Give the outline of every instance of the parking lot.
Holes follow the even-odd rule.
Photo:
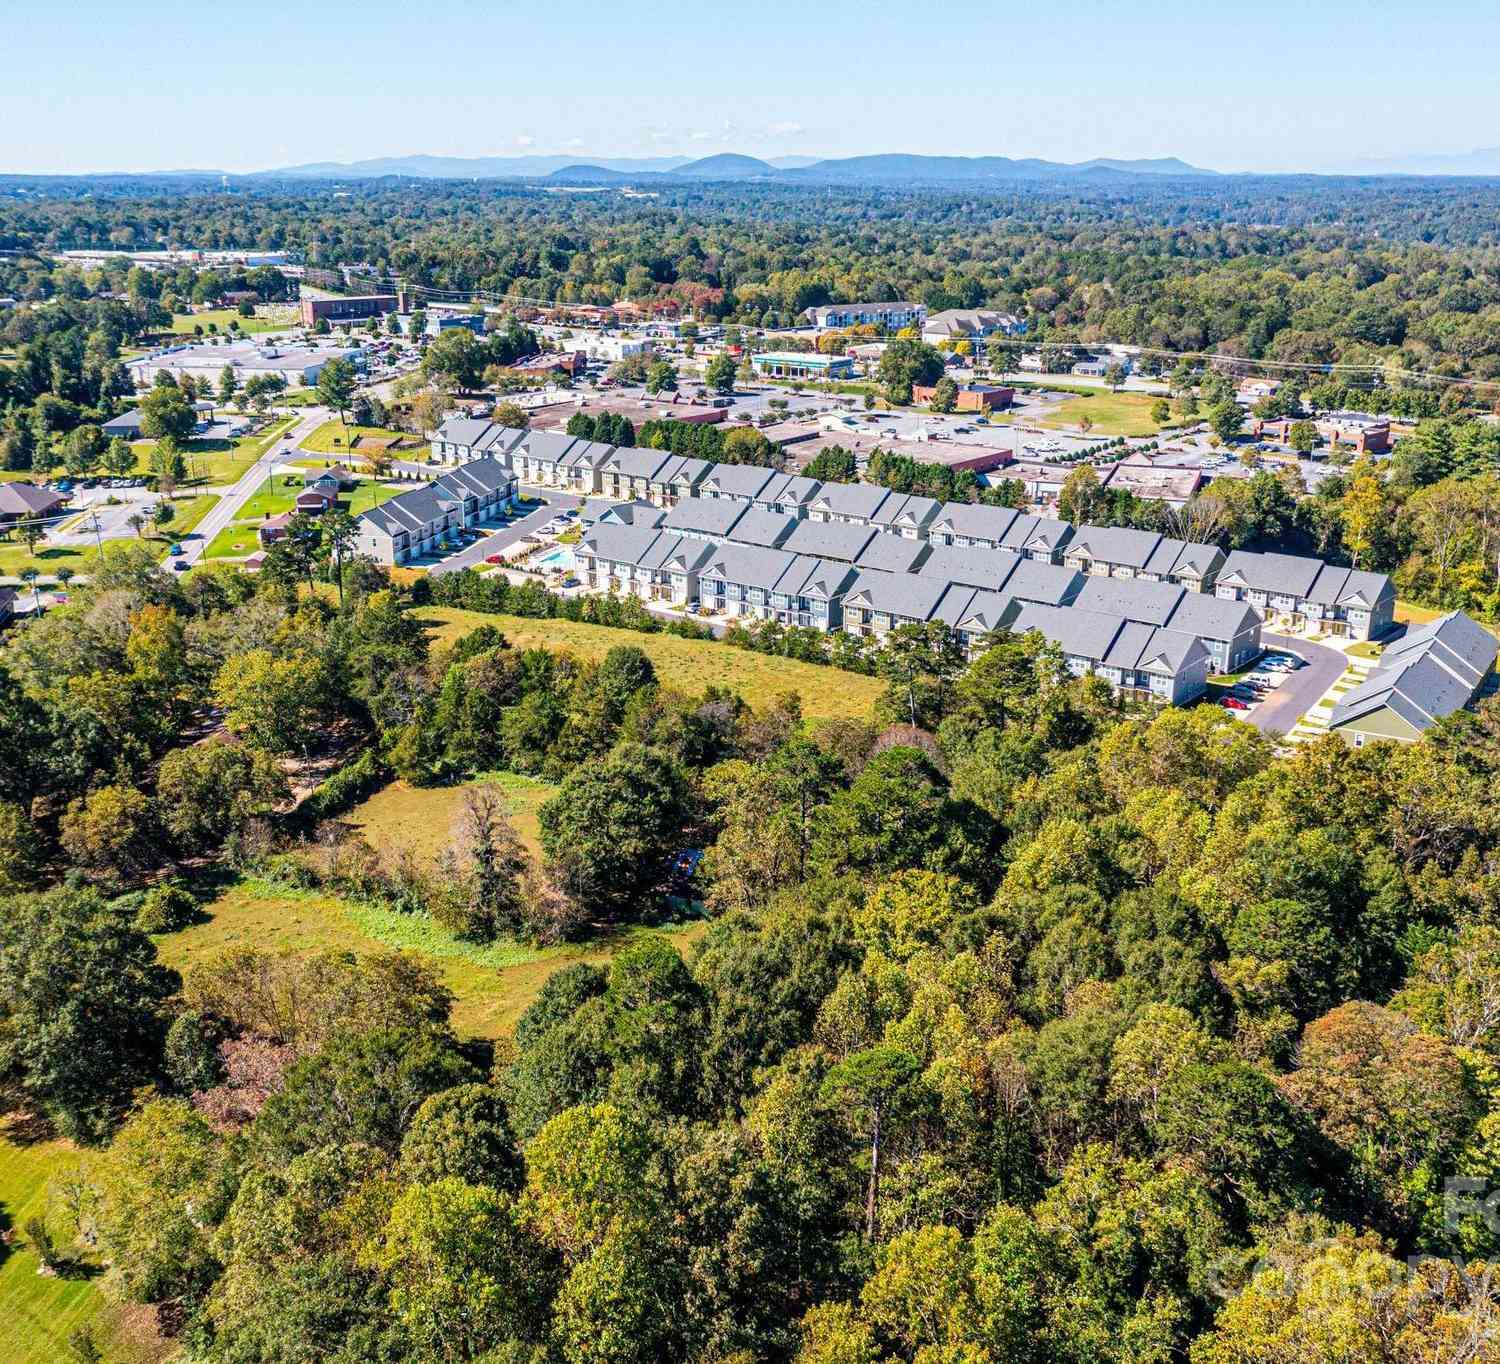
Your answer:
[[[1260,665],[1248,672],[1237,687],[1228,690],[1226,700],[1240,704],[1219,703],[1237,717],[1264,733],[1288,734],[1302,715],[1316,703],[1342,674],[1346,665],[1345,655],[1333,648],[1286,636],[1262,634],[1268,659],[1280,655],[1303,664],[1291,671],[1276,673]],[[1248,679],[1264,677],[1269,685],[1256,692]]]
[[[572,495],[548,490],[541,505],[520,518],[494,529],[463,548],[432,564],[428,571],[434,575],[483,566],[489,556],[504,553],[547,524],[561,511],[579,508],[582,499]]]

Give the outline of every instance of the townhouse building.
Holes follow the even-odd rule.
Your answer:
[[[1377,664],[1363,683],[1340,698],[1334,707],[1328,728],[1355,748],[1374,741],[1414,742],[1439,721],[1471,703],[1496,663],[1497,643],[1495,637],[1464,613],[1454,611],[1409,632],[1385,648]]]
[[[649,500],[653,484],[666,466],[678,458],[666,452],[652,449],[620,446],[609,448],[609,452],[597,463],[599,495],[622,500]]]
[[[719,541],[728,538],[732,529],[749,509],[748,504],[735,500],[722,499],[688,498],[680,501],[668,509],[661,524],[664,531],[703,540]]]
[[[975,594],[971,587],[905,573],[897,573],[862,568],[844,598],[844,629],[849,634],[879,641],[892,631],[903,627],[941,621],[955,627]]]
[[[1288,629],[1319,628],[1334,636],[1366,641],[1387,632],[1394,623],[1395,593],[1387,575],[1333,566],[1309,557],[1237,550],[1230,554],[1217,575],[1213,592],[1221,598],[1247,602],[1266,623]]]
[[[772,470],[753,465],[713,464],[698,486],[696,496],[701,499],[730,501],[748,506],[754,503],[778,475]]]
[[[810,520],[863,526],[873,525],[875,515],[885,501],[893,495],[885,488],[867,484],[850,484],[824,483],[808,504],[807,516]]]
[[[648,499],[669,508],[683,499],[697,496],[699,487],[714,467],[711,463],[697,458],[673,456],[655,475],[648,479]]]
[[[841,329],[856,326],[880,326],[889,331],[897,331],[906,327],[921,326],[927,315],[926,306],[919,303],[900,301],[834,304],[807,308],[803,314],[813,325],[821,329]]]
[[[477,458],[489,457],[505,461],[513,448],[526,436],[526,431],[501,426],[486,418],[448,417],[431,437],[430,447],[432,458],[444,464],[461,464]]]
[[[855,560],[857,567],[892,573],[910,574],[915,572],[931,548],[925,542],[907,539],[897,535],[876,531]]]
[[[404,564],[452,543],[457,533],[491,519],[515,500],[518,484],[511,466],[486,457],[455,467],[431,482],[402,493],[357,517],[354,551],[387,565]]]
[[[1171,582],[1198,591],[1208,591],[1225,560],[1222,551],[1213,545],[1193,544],[1151,532],[1127,528],[1081,525],[1074,531],[1064,553],[1064,563],[1089,575]]]
[[[1261,621],[1249,605],[1190,590],[1176,583],[1088,576],[1072,603],[1075,607],[1197,636],[1210,653],[1213,673],[1234,673],[1248,666],[1262,652]]]
[[[804,518],[807,514],[808,506],[823,486],[819,481],[798,475],[776,475],[753,500],[753,505],[757,508],[793,518]]]
[[[870,523],[880,530],[909,539],[924,540],[928,538],[931,525],[942,509],[942,504],[931,498],[893,493],[883,501],[872,516]]]

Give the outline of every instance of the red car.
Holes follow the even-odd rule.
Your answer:
[[[499,554],[493,554],[486,557],[485,563],[496,565],[502,564],[504,560],[503,556]]]
[[[1247,710],[1250,708],[1247,703],[1233,696],[1227,696],[1221,699],[1220,705],[1227,709],[1237,710]]]

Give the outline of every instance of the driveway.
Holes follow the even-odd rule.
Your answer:
[[[1316,704],[1347,668],[1347,656],[1338,650],[1297,638],[1263,633],[1262,640],[1267,650],[1284,652],[1304,659],[1308,665],[1295,671],[1262,702],[1247,712],[1234,712],[1263,733],[1288,734],[1301,716]]]
[[[544,495],[544,501],[535,511],[481,538],[472,544],[432,565],[428,572],[437,575],[480,566],[489,555],[500,553],[516,544],[551,520],[559,511],[577,508],[584,500],[575,495],[549,490],[531,490],[531,495]]]
[[[269,475],[276,465],[286,461],[292,451],[320,425],[329,418],[329,413],[320,406],[305,409],[290,433],[290,441],[284,436],[278,439],[225,493],[199,524],[193,534],[181,541],[185,553],[178,560],[190,565],[198,562],[216,535],[231,523]]]

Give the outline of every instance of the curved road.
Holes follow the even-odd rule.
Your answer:
[[[1297,638],[1263,632],[1262,641],[1267,649],[1293,654],[1306,660],[1308,666],[1295,671],[1262,702],[1247,712],[1233,712],[1263,733],[1276,732],[1284,735],[1289,733],[1300,717],[1320,699],[1347,668],[1347,657],[1338,650]]]

